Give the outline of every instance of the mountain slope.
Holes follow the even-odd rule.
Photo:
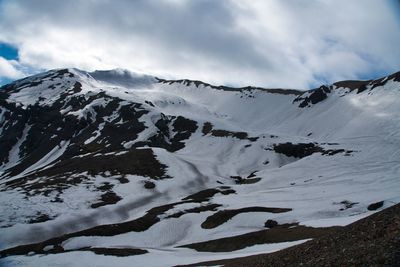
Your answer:
[[[13,259],[12,254],[25,255],[33,251],[38,254],[51,254],[38,261],[56,260],[61,253],[64,260],[73,262],[75,255],[102,262],[107,257],[107,264],[124,264],[123,258],[97,255],[127,253],[129,262],[164,266],[254,254],[286,247],[329,231],[329,226],[344,225],[369,215],[375,210],[399,202],[400,122],[398,101],[400,97],[400,73],[372,81],[346,81],[304,92],[293,90],[244,87],[237,89],[221,86],[214,86],[198,81],[181,80],[169,81],[122,70],[87,72],[74,69],[63,69],[51,71],[17,81],[0,89],[0,219],[1,249],[12,249],[0,255]],[[285,232],[286,238],[245,243],[230,249],[226,244],[264,229],[266,220],[277,221],[279,237]],[[214,242],[213,248],[192,249],[207,241]],[[11,248],[33,243],[16,249]]]

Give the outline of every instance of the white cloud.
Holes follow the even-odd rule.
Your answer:
[[[43,69],[65,67],[76,67],[89,70],[121,67],[169,78],[184,78],[199,79],[214,83],[242,85],[252,84],[261,86],[303,88],[314,86],[323,81],[333,82],[337,80],[379,75],[400,70],[400,22],[389,1],[375,0],[348,0],[344,1],[328,0],[305,1],[289,0],[250,1],[240,0],[201,0],[197,1],[185,0],[105,0],[99,1],[3,0],[0,10],[0,41],[11,43],[19,48],[20,63],[26,66]]]
[[[17,61],[13,60],[8,60],[2,57],[0,57],[0,77],[3,77],[9,79],[16,79],[20,78],[24,76],[24,73],[17,69],[19,67],[19,63]]]

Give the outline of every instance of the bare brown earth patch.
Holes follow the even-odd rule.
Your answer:
[[[219,193],[225,195],[232,194],[236,193],[235,190],[228,188],[230,187],[224,188],[226,187],[222,188],[211,188],[203,190],[188,196],[182,199],[183,200],[191,200],[195,202],[200,202],[207,201],[215,195]]]
[[[241,213],[256,212],[280,213],[288,212],[292,210],[293,209],[288,208],[284,208],[264,207],[244,207],[246,208],[227,210],[223,210],[219,211],[212,215],[208,217],[207,218],[200,226],[204,229],[210,229],[215,228],[221,225],[231,219],[235,216]]]
[[[220,129],[213,129],[213,125],[209,122],[205,122],[203,125],[202,131],[203,135],[211,134],[212,136],[217,137],[231,137],[236,138],[242,140],[248,140],[253,142],[258,140],[258,137],[249,137],[247,132],[241,132],[231,131]]]
[[[400,266],[400,204],[398,204],[344,227],[333,229],[326,234],[305,243],[272,253],[217,261],[213,261],[194,264],[192,266],[248,266],[304,266],[308,267],[321,266],[326,266],[330,267],[337,266]]]
[[[323,235],[337,228],[338,227],[320,228],[316,228],[304,226],[298,226],[290,228],[277,226],[273,228],[249,233],[236,236],[218,239],[197,243],[185,245],[183,247],[194,249],[201,252],[229,252],[242,249],[251,246],[259,244],[263,244],[285,242],[294,241],[318,237]]]
[[[108,256],[112,256],[123,257],[129,256],[140,255],[148,253],[148,251],[146,250],[135,248],[116,248],[96,247],[89,247],[91,248],[87,248],[79,249],[79,251],[91,251],[95,253],[96,254]]]

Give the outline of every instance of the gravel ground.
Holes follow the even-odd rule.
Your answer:
[[[290,248],[273,253],[226,260],[207,262],[191,265],[194,266],[213,266],[217,265],[230,266],[328,266],[400,266],[400,204],[393,206],[347,226],[336,230],[324,236]]]

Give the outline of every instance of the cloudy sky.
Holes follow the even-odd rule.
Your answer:
[[[203,80],[212,83],[238,86],[250,85],[304,89],[344,79],[366,79],[379,77],[400,70],[400,1],[396,0],[185,0],[70,0],[63,1],[45,0],[0,0],[0,84],[34,73],[53,68],[74,67],[86,70],[124,68],[165,78],[186,78]]]

